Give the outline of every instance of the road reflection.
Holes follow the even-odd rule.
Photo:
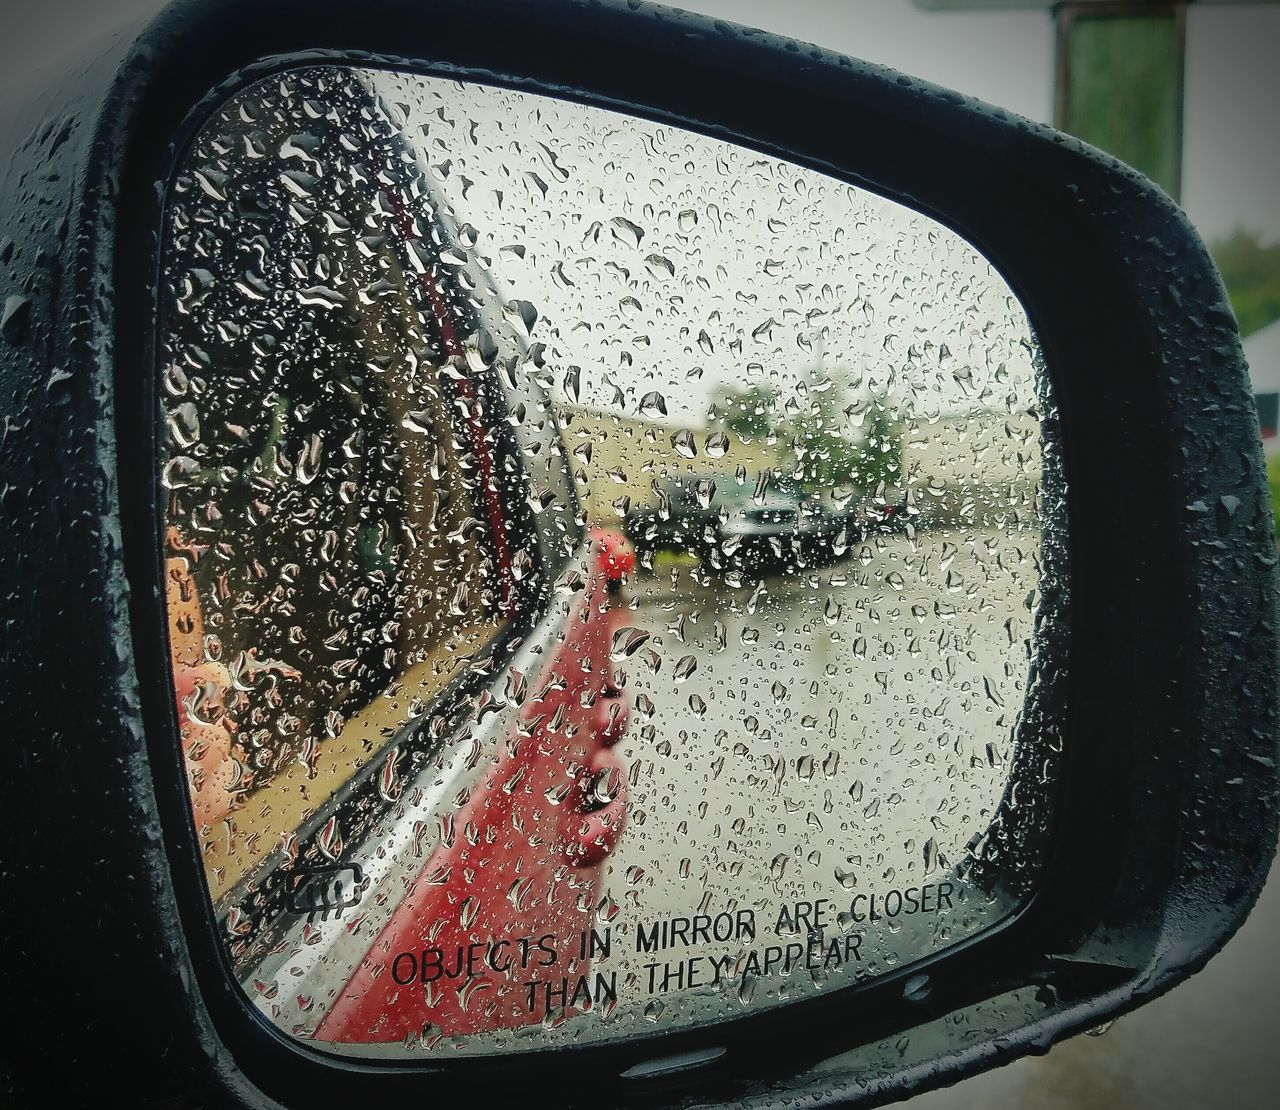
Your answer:
[[[633,923],[752,905],[766,914],[787,898],[827,897],[847,911],[839,928],[854,929],[847,912],[854,896],[951,877],[973,839],[983,834],[1010,780],[1011,730],[1021,704],[1038,575],[1039,529],[1029,525],[1020,530],[947,528],[876,533],[824,567],[781,566],[730,581],[690,556],[658,558],[654,573],[637,577],[622,600],[635,646],[620,663],[634,707],[631,729],[616,750],[629,769],[632,794],[628,832],[608,861],[601,885],[622,909],[615,927],[623,939],[608,963],[642,986],[646,960],[628,939]],[[864,955],[884,968],[933,952],[1000,919],[1012,906],[977,898],[953,912],[904,920],[869,942]]]

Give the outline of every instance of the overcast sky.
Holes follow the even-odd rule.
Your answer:
[[[729,143],[605,110],[492,87],[393,73],[374,77],[375,87],[422,158],[433,187],[460,223],[508,297],[530,299],[540,316],[531,338],[547,343],[552,366],[582,368],[573,399],[594,408],[699,426],[724,389],[767,385],[799,410],[833,389],[839,410],[855,398],[885,395],[920,419],[981,408],[1024,412],[1035,400],[1031,334],[1023,309],[984,256],[951,230],[901,204]],[[641,403],[655,390],[663,408]]]

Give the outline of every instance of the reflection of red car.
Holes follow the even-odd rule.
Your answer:
[[[541,356],[509,327],[493,280],[455,235],[448,214],[388,109],[363,78],[300,73],[260,86],[261,103],[213,122],[205,138],[228,168],[215,189],[194,190],[181,217],[197,226],[236,227],[246,212],[263,249],[202,239],[189,259],[181,236],[168,263],[187,301],[170,315],[166,355],[179,368],[211,326],[228,336],[198,370],[217,387],[192,396],[179,369],[170,404],[169,610],[175,693],[208,883],[239,978],[259,1007],[281,1027],[331,1043],[363,1044],[510,1028],[609,1000],[613,991],[589,979],[602,863],[624,830],[627,780],[613,749],[629,717],[608,656],[618,619],[611,586],[630,573],[633,555],[622,537],[596,530],[585,538],[551,407],[527,367]],[[294,113],[275,111],[274,98],[319,95],[335,108],[300,140],[269,131]],[[261,158],[236,161],[242,150],[294,150],[306,172]],[[342,171],[378,182],[377,204],[362,190],[341,189]],[[325,212],[324,233],[312,235],[310,212]]]
[[[605,596],[607,558],[600,558],[592,582],[573,604],[563,639],[548,662],[548,680],[531,693],[482,780],[449,818],[455,833],[430,855],[420,874],[317,1030],[317,1040],[339,1042],[399,1040],[432,1027],[446,1034],[479,1032],[541,1020],[556,1009],[589,1007],[601,990],[587,978],[593,949],[599,866],[622,834],[626,805],[626,773],[611,749],[627,728],[627,708],[612,674],[608,651],[617,622]],[[595,537],[597,549],[608,541]]]

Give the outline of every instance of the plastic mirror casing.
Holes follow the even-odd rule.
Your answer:
[[[10,1095],[34,1106],[124,1095],[134,1104],[348,1105],[365,1100],[520,1098],[525,1105],[785,1104],[804,1094],[814,1105],[886,1102],[1048,1046],[1155,997],[1201,967],[1248,915],[1272,859],[1277,819],[1275,549],[1257,422],[1234,320],[1209,256],[1183,215],[1153,184],[1115,161],[1058,133],[893,72],[772,36],[643,4],[456,0],[195,0],[75,52],[72,28],[50,28],[51,60],[5,97],[0,136],[0,301],[0,688],[8,761],[0,804],[0,972],[13,1023],[0,1053]],[[991,259],[1023,302],[1039,338],[1059,409],[1069,525],[1070,598],[1051,719],[1066,749],[1053,854],[1031,907],[997,937],[944,954],[930,968],[933,992],[913,1002],[891,981],[725,1024],[617,1046],[396,1066],[345,1063],[290,1042],[255,1017],[227,976],[207,912],[184,798],[162,638],[152,334],[162,187],[191,131],[233,90],[276,69],[315,60],[398,67],[523,88],[695,129],[832,175],[908,204],[957,230]],[[693,1050],[709,1062],[677,1073],[649,1063]]]

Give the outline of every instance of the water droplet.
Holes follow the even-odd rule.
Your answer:
[[[613,236],[630,247],[638,247],[644,236],[643,228],[626,218],[620,216],[613,218],[610,222]]]
[[[640,415],[651,419],[660,416],[666,416],[668,412],[666,401],[662,394],[657,391],[650,391],[641,398],[638,409]]]
[[[613,644],[610,657],[613,662],[620,662],[633,655],[649,640],[649,632],[636,627],[626,627],[617,631],[613,637]]]
[[[730,448],[730,441],[728,435],[723,432],[713,432],[708,434],[705,440],[704,450],[709,458],[720,458],[727,454]]]
[[[903,991],[903,996],[907,1001],[919,1003],[924,1001],[932,994],[932,983],[929,975],[922,974],[909,977],[904,984]]]
[[[670,441],[676,453],[683,458],[690,459],[696,457],[697,453],[696,443],[693,432],[688,429],[683,429],[672,434]]]
[[[28,331],[31,312],[31,303],[28,297],[20,295],[11,295],[6,298],[0,314],[0,336],[12,344],[18,344],[24,340]]]

